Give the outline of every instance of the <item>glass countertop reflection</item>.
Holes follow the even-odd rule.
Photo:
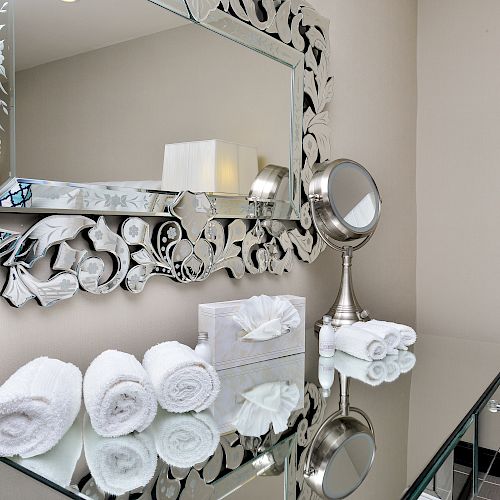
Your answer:
[[[271,482],[261,479],[253,482],[250,490],[240,486],[261,475],[279,474],[293,465],[297,473],[287,476],[299,498],[309,498],[303,475],[304,457],[313,436],[323,419],[337,410],[339,403],[339,373],[350,379],[350,403],[368,414],[373,424],[377,449],[373,468],[357,491],[349,497],[355,500],[396,500],[401,498],[496,376],[500,362],[500,345],[438,336],[421,336],[411,350],[372,364],[337,352],[333,358],[317,358],[317,339],[312,331],[307,332],[306,355],[296,355],[219,371],[221,391],[213,406],[201,413],[173,414],[160,410],[153,424],[143,432],[116,438],[102,438],[93,431],[84,410],[60,443],[49,452],[29,459],[11,458],[3,461],[70,497],[103,500],[114,496],[131,500],[209,499],[230,497],[239,500],[261,497],[272,499],[284,498],[283,481]],[[466,445],[475,439],[483,450],[493,450],[493,457],[500,446],[500,416],[485,410],[479,416],[479,432],[477,436],[463,433],[457,439]],[[450,474],[467,469],[456,452]],[[445,498],[438,480],[434,486],[436,495],[421,498]],[[481,480],[487,485],[489,477],[485,471]],[[500,400],[498,389],[495,399]]]

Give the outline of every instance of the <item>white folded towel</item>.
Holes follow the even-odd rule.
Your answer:
[[[335,348],[348,354],[364,360],[371,361],[383,359],[387,354],[387,345],[380,337],[368,331],[356,326],[341,326],[335,333]]]
[[[296,407],[300,397],[300,391],[296,384],[289,384],[285,382],[272,382],[259,385],[248,391],[242,394],[244,401],[234,421],[234,425],[238,432],[244,436],[259,437],[268,432],[271,424],[275,433],[277,434],[288,429],[288,420],[292,412]]]
[[[371,323],[387,327],[388,326],[396,329],[400,332],[401,336],[401,342],[397,349],[407,350],[408,347],[412,345],[416,342],[417,335],[414,329],[408,326],[392,322],[383,321],[379,320],[371,320]]]
[[[399,362],[399,357],[396,353],[396,355],[388,355],[383,361],[386,366],[386,373],[385,382],[393,382],[400,376],[401,372]]]
[[[13,457],[12,460],[23,467],[56,484],[65,488],[69,487],[78,461],[81,455],[83,442],[82,435],[82,428],[83,420],[81,414],[75,421],[69,430],[54,448],[44,454],[29,458],[24,459],[19,457]]]
[[[205,461],[214,454],[219,443],[220,435],[216,423],[208,412],[177,414],[160,410],[152,428],[157,452],[163,461],[172,466],[183,468],[188,468]]]
[[[353,325],[369,331],[373,333],[377,336],[383,339],[387,346],[388,350],[388,354],[397,354],[397,349],[401,342],[401,334],[399,330],[389,325],[382,325],[378,324],[372,320],[366,322],[358,322]]]
[[[83,386],[84,402],[94,430],[101,436],[112,437],[123,435],[136,431],[141,431],[147,428],[155,418],[157,409],[157,402],[153,387],[148,375],[138,360],[130,354],[113,350],[108,350],[96,357],[87,370],[84,379]]]
[[[84,447],[86,460],[91,474],[98,488],[104,492],[118,496],[123,495],[133,490],[146,486],[154,476],[157,464],[157,456],[151,431],[135,432],[126,436],[114,437],[101,437],[93,429],[87,416],[84,425]]]
[[[160,406],[169,412],[180,413],[191,411],[200,412],[213,404],[220,390],[220,381],[217,373],[213,367],[194,352],[191,348],[176,341],[172,341],[159,344],[149,349],[144,356],[143,365],[151,380]]]
[[[372,386],[377,386],[381,384],[386,380],[387,372],[387,367],[384,360],[372,361],[365,361],[344,353],[340,351],[336,351],[333,358],[335,366],[338,372],[348,377],[356,379]]]
[[[401,373],[406,373],[412,370],[415,365],[416,361],[416,357],[412,352],[408,351],[399,351],[398,358]]]
[[[82,390],[82,374],[76,366],[52,358],[40,357],[28,363],[16,371],[0,388],[0,456],[20,455],[23,459],[46,453],[56,445],[73,424],[80,410]]]

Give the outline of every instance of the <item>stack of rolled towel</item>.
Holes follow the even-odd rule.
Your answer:
[[[186,467],[208,459],[215,451],[219,441],[217,426],[209,414],[203,411],[213,404],[220,389],[220,381],[214,368],[200,357],[189,347],[177,342],[166,342],[155,346],[147,351],[141,364],[133,355],[115,350],[105,351],[93,360],[83,378],[79,369],[73,365],[45,357],[36,359],[17,370],[0,388],[0,456],[13,457],[15,461],[64,487],[69,486],[73,471],[80,456],[83,442],[88,465],[97,485],[102,491],[118,496],[147,485],[154,475],[157,463],[157,453],[173,465]],[[82,421],[76,420],[80,410],[82,397],[82,384],[84,402],[88,415],[85,419],[82,438]],[[163,409],[157,416],[158,402]]]
[[[122,495],[129,491],[146,486],[153,476],[156,467],[157,453],[170,464],[185,467],[204,461],[214,452],[219,440],[217,429],[210,416],[200,413],[214,403],[220,388],[220,382],[215,369],[187,346],[174,341],[159,344],[149,349],[144,356],[142,364],[132,355],[116,351],[107,351],[99,355],[89,366],[84,379],[84,399],[89,418],[84,430],[84,443],[88,466],[97,486],[103,491],[115,495]],[[158,402],[162,409],[157,413]]]
[[[416,340],[416,332],[410,327],[390,322],[375,320],[371,320],[367,322],[358,322],[348,326],[342,326],[336,331],[335,342],[335,348],[343,352],[360,359],[368,361],[375,361],[384,359],[388,355],[397,355],[400,350],[406,351]]]

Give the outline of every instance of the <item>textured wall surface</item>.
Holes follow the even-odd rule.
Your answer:
[[[359,300],[374,316],[415,324],[415,153],[416,77],[416,1],[385,0],[317,1],[313,2],[320,12],[331,19],[332,65],[335,77],[335,96],[330,107],[333,143],[333,157],[349,157],[365,165],[375,177],[383,197],[382,219],[372,242],[355,255],[354,280]],[[292,272],[280,278],[269,275],[247,276],[241,281],[230,280],[223,272],[213,276],[204,283],[185,286],[157,278],[148,283],[144,292],[137,296],[119,289],[109,296],[99,297],[83,293],[71,300],[46,310],[31,302],[22,310],[11,309],[5,301],[0,302],[2,346],[0,354],[0,381],[4,380],[16,367],[34,357],[45,354],[76,363],[83,369],[102,349],[113,348],[126,350],[140,357],[151,344],[169,339],[177,339],[193,345],[196,339],[197,303],[243,298],[256,294],[295,294],[307,297],[307,322],[309,326],[330,307],[338,288],[340,257],[326,250],[312,266],[297,262]],[[382,404],[374,418],[381,444],[386,433],[397,432],[401,434],[401,450],[380,450],[370,481],[353,498],[374,500],[396,498],[405,485],[406,467],[402,457],[399,470],[394,470],[394,453],[405,457],[407,428],[403,422],[408,410],[408,388],[402,388],[397,410],[404,418],[387,417]],[[28,225],[33,218],[0,215],[0,226],[17,227],[21,223]],[[378,393],[354,384],[353,397],[358,406],[362,406],[363,398],[374,398]],[[317,345],[312,339],[309,343],[308,366],[314,366]],[[264,487],[265,498],[278,498]],[[392,480],[388,494],[387,480]],[[6,271],[0,270],[2,280]]]

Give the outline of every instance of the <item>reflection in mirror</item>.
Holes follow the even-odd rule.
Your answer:
[[[157,462],[157,456],[153,438],[149,430],[141,432],[135,432],[121,437],[101,437],[93,429],[90,423],[90,419],[86,415],[84,425],[84,447],[87,464],[97,486],[103,492],[118,496],[147,485],[155,473]]]
[[[47,0],[15,0],[16,113],[16,177],[23,178],[170,191],[192,190],[224,195],[248,197],[254,177],[269,163],[288,169],[291,163],[291,94],[292,68],[196,24],[149,1],[123,0],[89,0],[71,3]],[[57,200],[53,186],[35,183],[30,203],[33,208],[81,208],[68,204],[70,196]],[[280,193],[281,201],[289,201],[289,186]],[[215,205],[220,213],[227,208],[223,202]]]
[[[348,161],[340,164],[332,172],[329,179],[329,189],[332,206],[339,216],[348,224],[357,229],[365,228],[373,223],[377,210],[377,203],[378,193],[372,179],[356,164]]]

